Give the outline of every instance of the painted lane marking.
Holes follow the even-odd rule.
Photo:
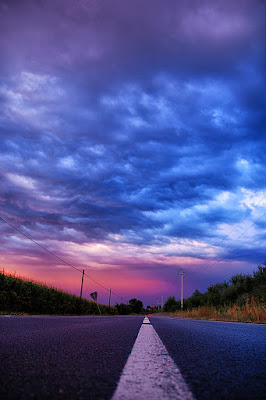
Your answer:
[[[145,317],[142,323],[143,324],[150,324],[150,322],[148,318],[146,317]]]
[[[116,390],[111,400],[195,400],[179,370],[173,360],[168,353],[164,345],[147,317],[145,317],[130,355],[122,373]]]

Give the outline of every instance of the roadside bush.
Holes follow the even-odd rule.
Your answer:
[[[266,304],[266,262],[264,262],[263,266],[258,266],[252,275],[248,274],[237,274],[231,277],[231,278],[228,282],[218,283],[209,287],[205,293],[202,293],[197,290],[188,298],[184,300],[184,310],[191,310],[198,309],[200,314],[208,311],[203,307],[208,307],[209,311],[214,308],[222,310],[223,307],[235,305],[237,307],[247,307],[247,304],[252,301],[254,303],[264,305]],[[180,302],[176,301],[175,296],[170,296],[164,305],[163,311],[168,312],[175,312],[176,310],[180,310]],[[252,307],[248,307],[255,312],[256,308]]]
[[[97,315],[99,312],[96,303],[85,299],[81,299],[77,296],[73,295],[67,293],[48,286],[35,283],[10,275],[5,275],[4,273],[0,273],[0,312],[8,312],[34,314],[43,314],[78,315]],[[114,307],[110,307],[105,305],[98,304],[102,314],[116,315],[118,310]]]
[[[175,298],[174,296],[170,296],[165,303],[163,309],[166,312],[173,312],[177,310],[178,308],[178,303]]]

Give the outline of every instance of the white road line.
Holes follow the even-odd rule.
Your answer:
[[[161,340],[147,317],[145,317],[130,355],[122,373],[116,390],[111,400],[195,400],[179,370],[170,356]]]

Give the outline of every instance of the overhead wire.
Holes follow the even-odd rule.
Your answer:
[[[242,244],[231,252],[230,252],[225,256],[219,259],[219,258],[221,255],[226,249],[227,248],[231,246],[233,244],[231,244],[225,248],[212,260],[211,259],[209,263],[198,266],[200,267],[196,269],[188,272],[187,271],[186,275],[190,275],[209,268],[216,264],[216,263],[226,259],[231,254],[232,254],[247,243],[263,232],[266,228],[265,226],[260,232],[256,233],[253,237],[249,238],[246,242]],[[236,237],[235,241],[250,229],[255,223],[255,221],[246,231],[237,238]],[[258,220],[262,218],[266,213],[264,213]]]
[[[213,260],[209,260],[209,262],[203,264],[197,268],[191,271],[186,272],[186,275],[188,275],[199,272],[201,270],[206,269],[212,266],[217,262],[219,262],[226,257],[217,260],[226,249],[232,246],[232,244],[245,234],[245,233],[255,225],[257,221],[261,219],[266,213],[264,213],[256,220],[240,235],[235,239],[234,239],[232,243],[225,247]],[[55,254],[23,232],[5,219],[0,216],[0,219],[18,232],[32,242],[57,259],[65,264],[83,274],[83,271],[71,264]],[[251,214],[262,201],[262,200],[266,198],[266,193],[255,205],[251,211],[248,214],[227,234],[224,237],[216,246],[218,246]],[[88,278],[93,282],[105,290],[109,292],[110,289],[107,288],[93,278],[84,271],[84,275]],[[246,242],[233,251],[234,252],[245,244],[251,240],[261,232],[259,232]],[[112,294],[119,298],[123,301],[123,297],[112,291]],[[211,249],[206,255],[206,256],[211,253]],[[262,231],[266,229],[264,227]]]
[[[222,258],[216,261],[211,265],[210,265],[203,269],[204,270],[205,270],[210,267],[214,265],[214,264],[224,260],[229,257],[231,258],[230,256],[242,247],[252,240],[257,236],[261,234],[262,232],[266,230],[266,227],[264,227],[261,231],[257,233],[246,241],[247,242],[242,243],[240,246],[235,249],[225,257]],[[188,275],[191,273],[186,274]],[[198,272],[197,270],[196,272]]]
[[[29,240],[41,248],[52,256],[56,258],[60,261],[82,274],[84,270],[81,270],[63,259],[55,254],[39,243],[23,232],[15,226],[1,216],[0,215],[0,220],[1,220],[14,229]],[[84,271],[84,275],[96,284],[103,288],[104,289],[109,292],[110,289],[107,288],[93,278]],[[111,293],[122,299],[124,299],[122,297],[118,295],[114,292]]]
[[[247,242],[242,243],[240,246],[235,249],[230,253],[229,254],[231,255],[245,245],[252,240],[257,236],[261,234],[262,232],[266,230],[266,227],[265,227],[257,233],[246,241]],[[225,257],[219,260],[218,261],[218,262],[225,259]]]
[[[235,239],[219,253],[218,254],[214,259],[208,261],[208,262],[201,265],[197,268],[193,270],[186,272],[186,275],[188,275],[196,273],[201,270],[204,269],[204,270],[214,265],[213,261],[220,257],[221,254],[228,248],[232,246],[232,244],[240,238],[250,229],[255,225],[257,221],[261,219],[266,213],[265,211],[258,219],[257,219],[240,235]],[[262,200],[266,198],[265,194],[255,205],[253,209],[232,229],[216,246],[216,247],[220,245],[240,224],[249,216],[262,201]],[[206,255],[206,256],[212,252],[210,250]],[[265,229],[264,227],[262,231]],[[256,233],[256,235],[254,237],[258,235]]]
[[[243,221],[247,219],[250,215],[262,201],[266,198],[266,193],[255,205],[248,213],[241,221],[237,223],[231,231],[224,236],[222,240],[215,245],[215,247],[217,247],[228,237]],[[211,253],[211,249],[210,251],[206,253],[205,257],[209,255]],[[209,263],[213,261],[214,260],[210,260]],[[234,239],[237,240],[238,238]],[[227,245],[226,249],[228,247]]]

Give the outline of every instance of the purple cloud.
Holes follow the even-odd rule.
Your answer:
[[[111,277],[119,268],[125,286],[127,274],[138,274],[137,286],[141,275],[145,282],[153,273],[155,292],[159,291],[159,282],[164,282],[164,296],[173,292],[171,276],[179,266],[192,270],[222,254],[225,264],[215,264],[212,281],[222,278],[222,270],[252,270],[256,264],[263,262],[263,250],[265,246],[265,184],[264,180],[265,160],[265,97],[263,91],[263,45],[264,25],[262,1],[193,1],[188,5],[187,1],[111,1],[14,1],[0,0],[0,136],[0,207],[2,216],[45,246],[82,267],[91,262],[91,274],[101,277],[104,270]],[[27,256],[29,265],[35,262],[37,274],[41,267],[53,274],[53,264],[51,259],[16,236],[13,230],[1,223],[4,262],[14,268],[14,255],[18,255],[18,267],[23,273]],[[200,284],[202,289],[209,284],[207,272]],[[189,290],[197,289],[196,278]],[[19,255],[24,257],[20,264]]]

